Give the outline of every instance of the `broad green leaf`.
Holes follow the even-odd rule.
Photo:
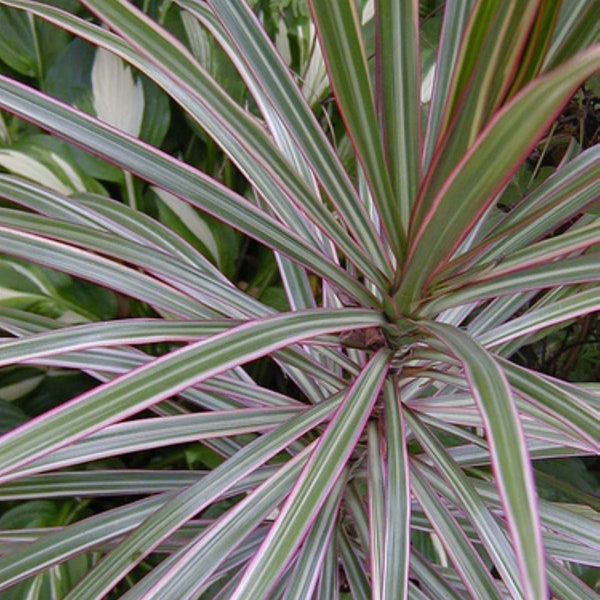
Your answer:
[[[0,259],[0,280],[3,284],[0,288],[0,302],[4,307],[32,311],[54,318],[61,317],[64,323],[73,323],[91,320],[115,318],[117,312],[116,299],[111,291],[81,280],[76,280],[65,274],[21,260],[4,257]]]
[[[43,87],[44,78],[48,70],[56,59],[58,55],[68,42],[68,37],[65,32],[59,31],[36,19],[31,15],[0,8],[0,59],[23,76],[38,78]]]

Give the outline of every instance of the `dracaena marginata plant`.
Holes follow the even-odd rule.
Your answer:
[[[555,143],[557,118],[598,69],[597,1],[487,0],[421,2],[415,0],[274,2],[176,0],[172,2],[2,0],[0,198],[2,412],[5,416],[0,455],[0,588],[3,598],[309,599],[362,598],[584,599],[597,597],[585,576],[600,558],[597,500],[540,469],[547,460],[594,456],[598,448],[598,385],[545,374],[521,358],[599,309],[600,222],[594,212],[600,192],[600,149],[571,135],[555,162],[546,160]]]

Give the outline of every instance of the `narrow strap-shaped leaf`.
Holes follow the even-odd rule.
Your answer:
[[[548,263],[554,263],[568,256],[575,256],[595,246],[600,238],[600,222],[595,221],[583,226],[577,226],[571,230],[549,239],[545,239],[513,253],[499,258],[496,265],[489,269],[490,265],[482,264],[482,272],[480,274],[475,266],[472,273],[467,272],[464,276],[449,279],[446,283],[449,287],[475,284],[498,278],[504,278],[508,275],[518,273],[522,275],[526,274],[529,269],[540,267]]]
[[[519,415],[514,403],[508,383],[500,367],[487,351],[469,336],[458,329],[441,323],[423,322],[420,327],[440,340],[463,365],[468,383],[485,425],[485,431],[493,464],[521,574],[525,598],[532,600],[546,598],[545,562],[535,488],[526,441],[523,434]]]
[[[317,425],[331,414],[331,404],[326,402],[316,406],[274,430],[251,442],[226,461],[214,469],[201,480],[187,488],[151,516],[98,564],[77,586],[70,591],[69,599],[102,597],[109,589],[132,569],[160,543],[196,514],[218,499],[236,482],[247,476],[291,444],[299,437]]]
[[[584,48],[597,41],[600,30],[600,22],[597,18],[600,8],[600,0],[572,0],[568,2],[562,2],[561,10],[553,39],[547,54],[544,69],[548,70],[557,66]]]
[[[163,251],[209,274],[214,278],[224,280],[223,274],[199,252],[174,232],[149,216],[113,199],[82,193],[68,197],[36,184],[10,175],[0,175],[0,194],[6,199],[35,212],[43,214],[54,219],[92,228],[109,231],[114,235]]]
[[[377,38],[376,60],[377,66],[377,101],[379,105],[379,116],[383,132],[387,168],[389,172],[396,201],[399,205],[403,227],[407,231],[412,207],[415,202],[420,182],[420,128],[421,122],[420,99],[419,2],[415,0],[384,0],[377,2],[376,16]]]
[[[353,0],[339,0],[335,2],[326,2],[311,0],[310,4],[333,89],[358,159],[361,164],[384,229],[399,262],[402,263],[405,250],[405,231],[400,212],[400,203],[394,195],[386,165],[378,119],[376,115],[374,99],[356,5]]]
[[[358,555],[360,551],[351,541],[345,530],[340,528],[337,535],[339,552],[342,566],[343,567],[350,590],[351,596],[353,600],[369,600],[371,597],[370,583],[367,577],[366,566],[363,560]]]
[[[320,576],[323,572],[327,549],[329,548],[337,525],[337,513],[347,481],[344,471],[336,482],[308,533],[304,541],[297,561],[285,592],[285,600],[301,600],[312,597]]]
[[[178,600],[191,597],[208,582],[211,576],[235,548],[270,514],[285,497],[306,462],[310,448],[306,448],[279,469],[267,480],[230,509],[190,543],[169,558],[169,568],[158,573],[150,573],[141,583],[128,592],[129,600],[141,600],[152,596],[166,600]]]
[[[565,259],[540,266],[536,266],[493,278],[491,277],[456,290],[436,290],[434,299],[426,305],[423,314],[436,314],[450,307],[517,292],[529,291],[574,284],[591,284],[600,280],[600,271],[598,267],[600,256],[600,252],[590,252],[583,255]]]
[[[266,597],[270,589],[280,576],[303,538],[352,452],[376,401],[389,365],[390,353],[382,349],[369,362],[348,392],[342,404],[331,420],[296,485],[290,494],[266,540],[254,559],[246,569],[245,574],[231,600]]]
[[[338,284],[358,299],[368,300],[366,305],[373,304],[372,296],[349,275],[298,237],[290,230],[254,206],[244,198],[189,166],[85,114],[0,75],[0,106],[24,119],[31,121],[111,161],[168,191],[267,245],[275,248],[291,258]]]
[[[471,521],[481,537],[481,541],[492,559],[499,573],[510,592],[511,598],[518,599],[523,597],[520,584],[519,572],[512,548],[505,537],[504,532],[473,487],[465,474],[451,458],[435,435],[415,416],[409,411],[405,411],[407,422],[419,440],[455,493],[457,498],[462,506],[464,513]]]
[[[62,271],[113,289],[143,301],[168,313],[195,318],[201,318],[207,315],[201,304],[188,296],[170,286],[134,269],[84,250],[46,238],[13,230],[0,226],[0,244],[7,254]]]
[[[444,504],[433,489],[424,478],[416,465],[411,463],[411,484],[412,490],[417,500],[425,512],[438,537],[446,550],[447,557],[452,561],[470,596],[474,598],[487,598],[500,600],[502,597],[499,590],[485,565],[464,531],[448,508]]]
[[[0,472],[6,473],[52,450],[65,445],[110,423],[135,413],[206,379],[236,366],[312,336],[341,330],[367,327],[382,323],[382,318],[372,311],[345,309],[330,311],[305,311],[251,322],[209,339],[172,352],[66,403],[2,437],[3,451],[0,457]]]
[[[337,536],[334,537],[327,547],[323,567],[319,577],[319,583],[317,593],[317,598],[331,598],[337,600],[339,596],[339,567],[337,545]]]
[[[363,237],[350,237],[320,199],[316,197],[255,121],[223,92],[193,58],[190,53],[167,32],[129,3],[120,1],[90,0],[85,4],[94,12],[130,41],[156,68],[151,68],[138,59],[134,63],[141,63],[142,70],[162,84],[190,113],[226,151],[257,188],[261,189],[270,203],[277,207],[281,198],[287,197],[282,216],[283,220],[292,222],[296,219],[294,209],[304,211],[316,226],[323,228],[327,235],[338,244],[348,256],[358,258],[359,268],[369,272],[369,276],[381,285],[382,278],[357,251],[363,238],[372,245],[376,235],[365,226],[365,216],[353,218],[352,225],[360,226]],[[352,218],[356,212],[356,202],[354,207],[339,207],[339,216],[342,220]],[[371,258],[382,259],[382,252],[374,250],[370,244]],[[166,86],[162,81],[165,77],[169,81]],[[339,199],[333,196],[334,203]]]
[[[575,430],[582,437],[588,440],[593,446],[600,447],[600,433],[597,426],[600,416],[600,404],[596,396],[596,406],[587,403],[580,396],[579,386],[572,385],[570,390],[561,389],[552,379],[526,369],[502,358],[501,364],[512,386],[531,401],[556,416],[567,425],[571,431]]]
[[[538,11],[531,30],[528,36],[527,44],[524,51],[508,97],[515,94],[527,83],[539,74],[545,61],[547,52],[553,36],[561,5],[566,4],[552,0],[544,0],[539,3]],[[588,44],[582,44],[579,49],[583,49]],[[589,39],[588,43],[594,41]]]
[[[555,326],[559,324],[597,311],[600,304],[600,289],[592,288],[568,296],[561,300],[540,307],[529,310],[520,316],[495,327],[489,328],[480,335],[476,336],[479,341],[488,348],[503,344],[514,339],[519,339]]]
[[[128,533],[154,512],[162,505],[175,495],[173,492],[155,496],[108,511],[100,513],[43,537],[6,556],[0,557],[0,590],[5,589],[44,570],[69,558],[93,549],[104,542]]]
[[[378,235],[346,173],[297,85],[290,76],[289,70],[273,46],[256,17],[246,2],[239,0],[211,0],[210,4],[215,14],[223,24],[231,40],[239,48],[239,58],[245,61],[284,125],[302,150],[305,158],[322,184],[334,204],[339,207],[339,216],[346,222],[361,246],[365,248],[381,269],[388,262]],[[193,10],[193,6],[190,2],[182,4]]]
[[[92,497],[103,495],[133,495],[133,491],[142,495],[171,491],[192,483],[197,474],[189,471],[162,471],[154,469],[142,470],[128,469],[114,471],[104,470],[91,471],[77,470],[39,475],[0,485],[0,497],[3,501],[39,499],[47,498]]]
[[[587,585],[563,564],[553,560],[548,560],[548,576],[552,591],[558,597],[564,600],[597,600],[598,596],[597,592]]]
[[[504,101],[522,57],[521,53],[541,0],[477,0],[471,13],[457,59],[450,87],[433,159],[413,216],[413,228],[420,226],[430,209],[434,198],[462,157]]]
[[[553,174],[531,193],[526,196],[493,228],[480,244],[475,246],[469,251],[455,258],[448,264],[447,273],[458,270],[469,264],[493,262],[551,233],[558,227],[580,213],[596,200],[600,194],[600,146],[595,146],[586,150]],[[438,277],[444,276],[442,271]]]
[[[385,499],[384,460],[380,443],[381,437],[376,423],[372,421],[367,424],[367,445],[368,469],[367,473],[368,489],[369,531],[370,536],[369,545],[370,556],[371,582],[373,597],[378,598],[382,597],[383,562],[384,556],[385,530]]]
[[[400,600],[407,597],[408,592],[410,553],[410,521],[411,509],[410,476],[405,424],[400,406],[400,399],[398,387],[393,381],[387,380],[384,388],[385,410],[385,430],[387,445],[385,500],[385,521],[382,589],[382,598],[388,600]]]
[[[204,313],[207,316],[219,314],[211,307],[220,305],[222,314],[233,317],[263,316],[272,312],[272,309],[263,306],[257,301],[250,298],[225,279],[213,277],[205,271],[166,255],[162,252],[104,232],[43,217],[9,209],[0,209],[0,222],[21,232],[52,238],[74,247],[71,253],[77,254],[77,246],[113,257],[115,261],[128,263],[141,268],[145,272],[153,275],[157,282],[163,280],[176,290],[196,299],[198,304],[203,304],[205,308]],[[90,270],[89,279],[94,279],[94,273]]]
[[[397,297],[403,310],[410,309],[415,298],[421,296],[429,279],[446,264],[455,250],[493,200],[497,192],[526,156],[548,124],[553,120],[576,87],[600,67],[600,44],[578,55],[554,71],[532,82],[500,111],[461,160],[431,203],[430,208],[411,237],[404,275]],[[520,136],[513,136],[514,131],[520,131]],[[493,169],[487,168],[491,164],[495,165]]]
[[[423,555],[412,547],[410,564],[411,568],[411,576],[415,578],[423,588],[430,591],[431,595],[426,595],[426,599],[435,598],[442,598],[450,600],[458,600],[464,598],[455,588],[451,586],[449,581],[445,579]]]
[[[240,576],[239,565],[245,563],[255,552],[264,538],[266,530],[266,526],[260,526],[256,530],[239,542],[236,548],[223,560],[218,569],[206,585],[209,586],[217,582],[221,590],[213,596],[214,600],[226,600],[231,592]],[[140,598],[148,598],[146,591],[151,588],[153,581],[159,580],[170,568],[177,558],[178,554],[173,553],[156,566],[152,570],[144,579],[121,596],[121,600],[132,600]],[[190,525],[183,525],[182,531],[190,530]],[[198,528],[188,537],[193,538],[193,534],[197,532]]]
[[[269,430],[294,416],[298,411],[268,408],[270,409],[236,409],[229,411],[208,411],[204,413],[147,419],[142,421],[121,423],[108,427],[101,431],[30,464],[18,471],[18,476],[33,472],[41,472],[110,457],[183,443]]]
[[[452,76],[462,40],[463,35],[474,0],[448,0],[445,4],[444,16],[439,43],[435,69],[435,77],[424,143],[422,162],[423,166],[423,172],[427,173],[442,124],[444,109],[448,96]]]

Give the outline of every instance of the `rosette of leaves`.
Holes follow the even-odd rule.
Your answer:
[[[428,48],[426,69],[436,66],[430,100],[422,96],[419,3],[382,1],[362,13],[354,0],[309,1],[310,17],[329,79],[329,100],[311,108],[302,93],[301,60],[282,61],[257,12],[243,0],[179,0],[142,11],[124,0],[85,0],[79,5],[2,0],[3,13],[41,44],[26,46],[0,77],[0,99],[7,147],[15,131],[51,133],[65,185],[69,160],[94,182],[68,193],[15,174],[0,175],[0,246],[27,299],[53,296],[42,281],[68,277],[50,308],[2,295],[0,361],[21,382],[2,403],[15,426],[0,439],[0,497],[8,503],[2,516],[0,586],[7,598],[440,598],[596,598],[589,569],[599,564],[597,504],[591,493],[536,472],[537,461],[597,455],[598,383],[570,383],[519,364],[518,352],[597,310],[600,303],[597,201],[600,193],[600,150],[571,140],[560,162],[542,182],[528,160],[571,97],[600,66],[595,2],[451,0],[438,7],[437,53]],[[93,103],[59,100],[49,93],[50,68],[76,39],[114,53],[147,82],[140,139],[94,116]],[[241,233],[273,267],[282,297],[270,303],[222,260]],[[151,83],[170,99],[173,112],[196,138],[197,152],[172,152],[174,139],[151,132],[153,121],[165,116],[147,101]],[[23,400],[43,377],[76,373],[84,379],[36,412]],[[280,376],[263,380],[248,366],[258,360]],[[170,447],[188,459],[168,469]],[[44,516],[27,522],[23,514],[44,509]],[[102,308],[93,305],[94,289],[103,292]],[[516,199],[513,183],[530,180]],[[112,298],[126,309],[107,309]]]

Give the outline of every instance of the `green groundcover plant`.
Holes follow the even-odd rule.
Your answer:
[[[257,2],[223,0],[132,3],[124,0],[0,1],[0,250],[1,401],[0,474],[0,582],[1,598],[310,599],[361,598],[592,599],[600,558],[598,502],[590,488],[569,484],[584,458],[597,456],[600,386],[545,374],[518,357],[554,344],[558,335],[600,307],[600,147],[567,135],[557,161],[546,160],[559,132],[550,130],[569,102],[581,105],[600,60],[597,0],[498,0]],[[545,464],[570,465],[564,477]]]

